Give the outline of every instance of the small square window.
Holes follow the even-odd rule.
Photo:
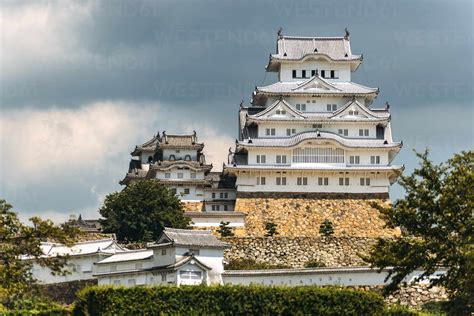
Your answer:
[[[169,179],[171,176],[171,174],[169,173],[165,173],[165,178]]]
[[[228,211],[228,205],[224,205],[224,211]]]
[[[184,173],[178,173],[177,175],[178,179],[182,179],[184,175],[182,174]]]
[[[297,78],[297,71],[296,70],[292,70],[292,76],[293,78]]]
[[[167,254],[167,253],[166,249],[163,249],[161,253],[163,256]]]
[[[165,282],[167,279],[167,274],[163,274],[165,273],[161,274],[161,278],[162,282]]]
[[[185,188],[184,190],[184,194],[190,194],[190,189],[189,188]]]
[[[191,179],[195,179],[196,177],[196,173],[192,172],[191,174],[190,172],[190,177]]]
[[[327,177],[325,177],[324,180],[324,185],[327,186],[328,186],[328,184],[329,182]]]

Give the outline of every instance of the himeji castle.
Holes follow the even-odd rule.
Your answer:
[[[392,139],[390,106],[377,107],[371,106],[379,92],[378,88],[367,87],[351,81],[351,76],[363,62],[363,56],[352,54],[348,30],[344,37],[302,37],[284,36],[279,32],[276,44],[276,54],[271,54],[265,71],[278,73],[278,82],[255,88],[250,107],[241,104],[239,114],[239,135],[234,152],[229,153],[229,160],[225,168],[226,172],[237,176],[236,189],[240,192],[316,192],[339,193],[388,193],[389,188],[404,167],[391,164],[403,144]]]

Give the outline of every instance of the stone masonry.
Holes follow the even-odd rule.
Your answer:
[[[361,254],[367,254],[370,247],[376,242],[376,238],[360,237],[248,237],[244,238],[240,237],[231,237],[221,239],[232,246],[225,250],[224,256],[227,261],[243,259],[249,259],[274,265],[283,265],[294,268],[303,268],[308,261],[316,261],[327,267],[358,266],[366,265],[360,257]]]
[[[386,228],[379,211],[371,206],[373,202],[389,206],[390,202],[387,194],[372,194],[368,195],[358,194],[326,194],[310,193],[306,194],[286,193],[243,193],[239,192],[236,201],[235,211],[246,213],[245,226],[247,236],[265,236],[265,223],[270,222],[276,224],[279,236],[290,236],[294,237],[311,236],[319,236],[319,226],[326,218],[332,222],[335,236],[366,237],[391,237],[400,235],[400,229]]]

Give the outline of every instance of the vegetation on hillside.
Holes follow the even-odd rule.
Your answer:
[[[418,269],[425,271],[421,277],[433,276],[441,266],[447,269],[445,274],[432,278],[433,284],[444,286],[450,295],[451,307],[450,312],[454,314],[468,314],[473,312],[474,296],[474,151],[458,153],[446,162],[438,165],[432,162],[427,151],[417,154],[421,161],[419,167],[410,175],[400,177],[399,184],[406,190],[406,196],[398,200],[389,208],[374,204],[382,213],[390,227],[401,227],[404,233],[403,237],[392,239],[379,239],[366,260],[374,267],[382,268],[393,266],[394,268],[390,274],[391,281],[385,292],[394,291],[407,275]]]
[[[41,242],[46,241],[52,241],[71,246],[74,242],[78,232],[71,221],[58,226],[54,224],[49,220],[43,220],[38,217],[31,217],[31,225],[25,225],[18,219],[18,215],[12,210],[12,206],[4,200],[0,200],[0,305],[9,308],[13,308],[31,296],[33,287],[36,281],[31,272],[33,260],[43,267],[48,267],[55,274],[62,274],[66,273],[67,262],[68,256],[45,257],[41,248]]]
[[[124,242],[140,242],[157,240],[165,227],[180,228],[188,228],[190,219],[184,215],[183,205],[177,196],[170,191],[167,187],[154,180],[135,181],[119,192],[115,192],[106,196],[103,206],[99,211],[104,218],[100,220],[102,226],[103,232],[110,233],[115,233],[118,240]]]

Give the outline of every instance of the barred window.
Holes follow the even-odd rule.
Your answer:
[[[293,150],[293,163],[344,163],[344,150],[339,148],[333,149],[335,148],[297,148]]]

